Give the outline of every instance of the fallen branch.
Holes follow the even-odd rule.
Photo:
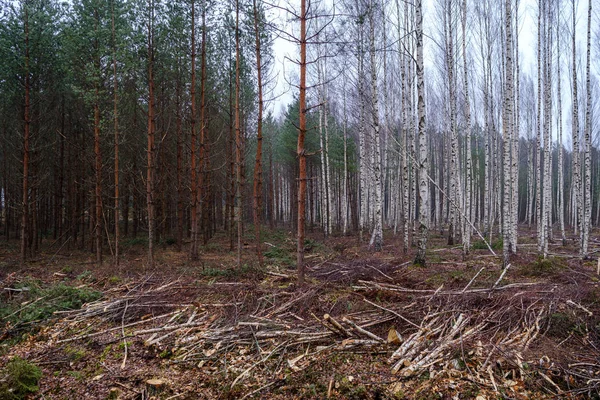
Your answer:
[[[364,301],[373,306],[393,314],[394,315],[398,317],[412,326],[417,328],[421,328],[416,324],[406,318],[400,314],[390,309],[386,308],[368,300],[365,298],[363,298]]]

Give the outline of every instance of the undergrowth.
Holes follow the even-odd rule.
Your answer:
[[[535,277],[539,277],[551,275],[557,272],[564,267],[563,260],[556,257],[550,257],[544,258],[540,255],[537,260],[529,265],[523,266],[522,271],[523,275],[528,276]]]
[[[30,331],[36,324],[48,319],[57,311],[78,309],[85,303],[97,300],[103,295],[99,292],[85,287],[73,287],[61,282],[44,288],[38,281],[25,281],[14,285],[14,290],[8,291],[11,296],[5,295],[0,308],[0,319],[4,324],[4,335],[8,335]]]
[[[4,370],[0,374],[0,398],[8,400],[19,400],[27,398],[28,395],[35,393],[39,390],[38,383],[42,375],[41,369],[37,366],[19,357],[15,357],[9,362]]]
[[[472,247],[473,249],[478,250],[488,250],[488,246],[486,244],[483,240],[479,240],[474,242],[473,241]],[[490,247],[495,251],[502,250],[503,246],[503,240],[504,239],[500,238],[490,243]]]

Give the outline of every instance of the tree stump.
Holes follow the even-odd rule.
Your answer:
[[[150,379],[146,381],[146,392],[148,396],[148,397],[157,396],[165,389],[165,381],[164,381],[160,379]]]

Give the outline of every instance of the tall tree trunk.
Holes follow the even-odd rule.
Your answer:
[[[183,238],[184,216],[184,210],[183,199],[184,195],[183,174],[183,134],[181,108],[181,76],[178,74],[176,90],[176,124],[177,146],[177,206],[176,210],[177,214],[177,247],[178,251],[182,251]]]
[[[262,210],[262,143],[263,139],[262,135],[263,113],[263,98],[262,77],[260,27],[259,18],[259,11],[257,5],[257,0],[253,0],[256,56],[257,70],[258,108],[257,131],[257,144],[254,173],[253,196],[254,200],[253,215],[255,234],[257,258],[261,266],[263,261],[261,247],[261,238],[260,234]]]
[[[471,205],[472,166],[471,149],[471,117],[468,78],[466,42],[467,0],[463,0],[462,15],[462,42],[463,64],[463,74],[464,98],[466,134],[465,138],[466,146],[465,154],[466,164],[465,200],[465,212],[466,216],[463,227],[463,252],[466,256],[470,251],[471,231],[470,225],[472,220]]]
[[[370,245],[374,247],[375,251],[381,251],[383,244],[383,226],[382,203],[382,195],[381,148],[380,127],[378,101],[377,78],[377,66],[375,62],[375,41],[374,4],[371,0],[371,9],[369,17],[370,29],[370,64],[371,62],[372,117],[374,140],[374,150],[373,148],[374,162],[373,166],[374,172],[374,195],[375,199],[374,220],[374,225]]]
[[[542,186],[541,175],[542,177],[541,164],[542,152],[541,145],[542,125],[541,121],[542,109],[542,60],[541,56],[542,52],[542,0],[538,0],[538,36],[537,69],[537,112],[536,116],[537,120],[536,131],[536,194],[536,216],[537,238],[537,244],[538,252],[542,253],[544,245],[544,237],[542,211]]]
[[[514,116],[512,120],[511,157],[511,215],[512,219],[511,224],[511,251],[516,254],[517,248],[517,241],[518,237],[517,233],[519,218],[518,190],[519,166],[519,149],[520,127],[520,79],[519,33],[519,0],[515,0],[515,25],[514,29],[515,45],[515,64],[516,68],[515,75],[516,96],[513,95],[514,109]]]
[[[367,158],[365,135],[365,116],[364,85],[363,81],[364,73],[364,61],[363,24],[357,25],[358,35],[357,51],[358,63],[358,90],[359,112],[359,124],[358,128],[359,146],[359,189],[358,193],[359,209],[358,215],[359,217],[359,242],[363,242],[363,232],[367,224],[367,201],[368,193],[366,173],[367,173]]]
[[[579,123],[578,100],[577,60],[576,41],[576,1],[572,0],[572,90],[572,146],[573,150],[572,157],[572,198],[574,208],[573,217],[573,225],[576,235],[581,229],[581,196],[580,167],[579,158],[580,154],[579,143]]]
[[[374,157],[373,169],[375,181],[373,182],[375,195],[375,219],[370,244],[376,251],[380,251],[383,246],[383,218],[381,200],[382,196],[381,169],[381,142],[379,122],[379,103],[377,87],[377,66],[375,62],[375,10],[373,0],[371,3],[369,18],[369,23],[370,27],[369,32],[371,67],[371,115],[373,126],[373,132],[374,140],[372,153]]]
[[[102,174],[102,164],[100,148],[100,117],[99,100],[99,84],[97,81],[95,85],[94,116],[94,142],[95,164],[94,168],[95,172],[95,225],[94,229],[95,239],[96,261],[98,264],[102,263],[102,190],[101,186]],[[96,67],[100,68],[99,62]]]
[[[148,106],[147,163],[147,171],[146,194],[148,218],[148,259],[149,267],[153,267],[154,261],[155,220],[154,209],[154,145],[155,123],[154,106],[155,106],[154,83],[154,73],[153,69],[154,59],[154,0],[149,0],[148,42],[148,80],[149,84],[148,97]]]
[[[301,0],[300,19],[300,67],[299,98],[299,126],[297,146],[297,153],[299,161],[298,201],[297,220],[297,258],[298,280],[299,285],[303,285],[305,278],[304,251],[305,223],[306,189],[306,157],[304,145],[306,130],[306,50],[307,39],[306,35],[307,7],[306,0]]]
[[[196,127],[197,123],[196,98],[196,46],[195,35],[196,31],[195,16],[195,1],[191,0],[191,71],[190,94],[190,126],[191,132],[190,155],[190,185],[191,189],[190,198],[191,202],[190,219],[191,235],[190,258],[193,261],[198,260],[198,181],[197,174],[198,170],[197,165],[197,140]]]
[[[205,232],[209,229],[208,216],[208,206],[207,204],[209,196],[208,183],[208,170],[207,166],[209,165],[207,147],[208,149],[206,110],[206,48],[206,3],[202,3],[202,27],[201,60],[200,93],[200,116],[198,121],[200,130],[199,147],[197,194],[196,239],[198,243],[200,232],[200,224],[202,221],[202,228]],[[204,235],[204,244],[207,240],[206,232]]]
[[[29,220],[29,169],[30,147],[30,126],[31,122],[30,113],[30,71],[29,67],[30,63],[29,56],[29,16],[27,4],[24,4],[24,18],[25,48],[24,73],[25,77],[24,81],[25,85],[24,123],[23,150],[22,206],[21,218],[21,263],[25,264],[27,257],[28,242],[30,233],[28,224]]]
[[[586,78],[586,95],[587,99],[586,103],[585,122],[584,145],[584,192],[585,194],[583,219],[582,223],[581,248],[580,254],[584,258],[588,258],[588,247],[592,208],[592,201],[591,194],[592,190],[591,179],[591,131],[592,127],[591,114],[592,109],[591,94],[591,81],[590,70],[591,48],[591,29],[592,1],[588,0],[588,15],[587,38]]]
[[[512,17],[511,8],[511,4],[512,0],[505,0],[505,32],[506,36],[505,51],[506,62],[505,69],[505,91],[503,119],[503,135],[504,153],[503,166],[504,178],[508,181],[511,175],[510,166],[510,161],[511,131],[513,115],[513,58],[512,35],[511,21]],[[507,267],[509,260],[509,255],[513,251],[510,247],[511,243],[510,241],[511,225],[510,210],[511,200],[509,187],[504,186],[503,211],[503,261],[504,267]]]
[[[342,225],[342,232],[344,236],[347,234],[348,226],[348,162],[347,139],[347,128],[348,122],[347,115],[346,92],[346,76],[344,73],[343,104],[343,164],[344,172],[343,170],[342,193],[341,205]]]
[[[449,210],[449,218],[448,245],[453,245],[454,243],[459,218],[456,207],[462,203],[459,199],[459,167],[458,138],[456,122],[456,87],[454,65],[454,37],[453,24],[452,1],[446,0],[444,19],[444,32],[446,48],[445,50],[446,66],[448,78],[448,93],[450,125],[450,171]]]
[[[418,102],[417,100],[418,116],[418,132],[419,154],[419,223],[419,238],[417,251],[414,264],[425,265],[426,261],[426,252],[428,236],[430,207],[429,198],[428,173],[428,150],[425,123],[424,76],[423,45],[423,26],[422,5],[421,0],[416,0],[415,11],[416,9],[416,44],[417,56],[416,65]]]
[[[239,20],[239,0],[236,0],[236,23],[235,27],[236,59],[236,71],[235,94],[235,160],[236,164],[235,179],[235,218],[237,225],[237,266],[241,267],[242,233],[242,217],[243,213],[242,200],[242,143],[240,113],[240,70],[241,66],[240,62],[240,43]]]
[[[549,7],[544,1],[544,25],[545,49],[546,59],[544,76],[545,80],[544,85],[544,162],[543,203],[542,231],[543,239],[543,254],[546,258],[548,251],[548,242],[551,226],[551,197],[552,193],[551,188],[552,183],[551,176],[552,171],[551,152],[551,139],[552,91],[551,76],[552,54],[552,36],[553,30],[549,28],[552,23],[549,13]]]
[[[558,172],[557,196],[558,198],[557,211],[561,235],[562,246],[566,246],[565,223],[564,218],[565,214],[564,193],[564,152],[563,139],[562,106],[561,81],[562,81],[561,64],[561,50],[560,40],[561,36],[560,29],[560,24],[557,24],[556,30],[557,46],[557,91],[558,111],[558,144],[557,148],[558,154],[557,166]]]
[[[114,198],[115,240],[115,245],[114,258],[115,266],[118,266],[119,262],[119,243],[120,239],[119,224],[119,212],[120,208],[119,204],[120,200],[119,193],[119,141],[118,108],[118,82],[117,75],[116,38],[115,27],[114,0],[111,1],[111,24],[113,47],[113,88],[114,94],[113,101],[114,135],[114,192],[115,200]]]

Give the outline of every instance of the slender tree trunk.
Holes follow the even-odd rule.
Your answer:
[[[114,0],[111,2],[111,21],[113,48],[113,86],[114,96],[113,100],[114,136],[114,192],[115,200],[114,198],[115,240],[115,245],[114,258],[115,266],[118,266],[119,262],[119,243],[120,239],[119,222],[120,199],[119,194],[119,136],[118,113],[118,86],[117,71],[116,42],[115,25],[114,4]]]
[[[558,180],[557,195],[558,199],[557,212],[559,221],[562,245],[566,246],[565,224],[564,217],[565,213],[564,190],[564,160],[563,132],[562,113],[562,104],[561,83],[562,79],[561,66],[561,50],[560,40],[561,36],[560,29],[560,24],[557,24],[556,30],[557,44],[557,81],[558,121],[558,144],[557,148],[558,154],[557,167],[558,171]]]
[[[424,78],[423,43],[423,26],[422,5],[421,0],[416,0],[415,8],[416,12],[416,43],[417,57],[416,64],[418,101],[417,99],[418,117],[419,166],[419,199],[420,203],[419,210],[419,238],[417,251],[414,264],[425,265],[426,261],[426,252],[428,236],[430,207],[429,200],[428,173],[428,150],[425,123]]]
[[[467,0],[463,0],[462,28],[463,75],[465,117],[466,133],[465,139],[466,145],[465,155],[466,163],[465,201],[465,208],[466,220],[463,227],[463,252],[465,255],[469,254],[471,237],[471,228],[470,224],[472,220],[471,199],[472,171],[471,144],[471,118],[469,93],[466,42]]]
[[[327,195],[327,186],[326,165],[324,141],[324,119],[325,97],[323,88],[325,84],[323,76],[322,59],[319,51],[316,57],[320,59],[316,62],[317,76],[317,81],[319,86],[318,91],[318,100],[320,104],[318,112],[318,121],[319,138],[321,169],[320,167],[321,178],[319,187],[320,189],[320,207],[321,223],[324,235],[326,238],[330,233],[329,220],[328,216],[330,211],[329,199]]]
[[[235,218],[237,225],[237,266],[241,267],[242,233],[242,216],[243,212],[242,201],[242,143],[240,113],[240,70],[241,66],[240,62],[240,43],[239,20],[239,0],[236,0],[236,29],[235,33],[236,51],[236,71],[235,94],[235,160],[236,164],[235,179]]]
[[[102,230],[103,226],[102,221],[103,217],[102,212],[102,164],[100,144],[100,97],[99,93],[100,77],[100,52],[98,40],[98,28],[99,21],[98,10],[94,9],[95,34],[94,47],[95,55],[94,64],[96,77],[95,77],[94,100],[94,144],[95,164],[94,168],[95,174],[95,222],[94,231],[95,241],[96,263],[102,264]]]
[[[374,162],[373,166],[374,172],[374,195],[375,199],[374,220],[374,226],[370,242],[370,246],[374,247],[375,251],[381,251],[383,244],[383,226],[382,203],[382,193],[381,150],[380,126],[379,117],[376,63],[375,62],[375,41],[374,4],[371,0],[371,11],[369,16],[370,30],[370,56],[371,68],[372,118],[374,139],[373,148]]]
[[[262,257],[260,232],[262,211],[262,147],[263,99],[262,76],[261,53],[260,27],[259,18],[259,11],[257,5],[257,0],[253,0],[256,56],[257,70],[258,108],[257,131],[257,144],[254,173],[253,197],[254,199],[253,215],[255,234],[257,258],[261,266],[263,261]]]
[[[358,193],[359,209],[359,242],[363,242],[363,232],[367,223],[367,202],[368,192],[366,175],[367,171],[365,131],[365,115],[364,92],[364,85],[363,81],[364,75],[364,61],[363,38],[363,28],[362,24],[357,27],[358,33],[357,53],[358,59],[358,88],[359,114],[359,125],[358,129],[359,143],[359,189]]]
[[[580,154],[579,143],[579,122],[578,99],[577,61],[576,38],[576,1],[572,0],[572,79],[572,146],[573,150],[572,157],[572,200],[574,208],[573,217],[573,226],[576,235],[581,229],[581,196],[580,167],[579,158]],[[581,250],[581,242],[580,247]]]
[[[183,199],[184,195],[183,174],[183,135],[181,109],[181,85],[180,78],[179,75],[176,90],[176,121],[177,143],[177,221],[177,247],[178,251],[182,251],[183,237],[184,215],[184,210]]]
[[[207,231],[210,227],[208,221],[208,207],[207,203],[209,198],[208,172],[209,160],[207,149],[208,148],[207,131],[208,133],[206,114],[206,82],[207,78],[206,73],[206,4],[202,2],[202,22],[201,65],[200,88],[200,107],[199,126],[200,130],[199,145],[198,171],[197,196],[197,214],[196,218],[197,224],[196,231],[197,243],[199,240],[199,236],[201,231],[200,227],[201,221],[204,234],[204,244],[207,240]]]
[[[342,221],[342,226],[343,224],[342,232],[344,236],[347,234],[348,226],[348,162],[347,139],[347,128],[348,122],[347,115],[346,92],[346,76],[344,73],[343,106],[343,138],[344,150],[343,157],[344,161],[343,164],[344,172],[343,170],[342,193],[341,205]]]
[[[505,0],[505,20],[506,48],[505,54],[506,60],[505,71],[505,91],[503,121],[503,136],[504,152],[503,169],[505,180],[508,181],[511,175],[510,166],[510,161],[511,131],[513,115],[513,58],[512,37],[511,18],[512,20],[511,5],[512,0]],[[510,208],[511,200],[509,187],[504,186],[503,211],[503,263],[505,268],[509,262],[509,256],[512,251],[510,239],[511,227]]]
[[[300,67],[299,98],[299,127],[297,147],[297,153],[299,161],[298,202],[297,245],[297,258],[298,280],[299,285],[303,285],[305,278],[304,251],[305,223],[306,189],[306,157],[304,145],[306,130],[306,48],[307,40],[306,35],[307,7],[306,0],[301,0],[300,19]]]
[[[541,122],[542,108],[542,60],[541,56],[542,52],[542,0],[538,0],[538,51],[537,70],[538,74],[537,85],[537,111],[536,118],[537,118],[536,135],[536,208],[537,244],[538,252],[542,253],[544,245],[544,237],[542,213],[542,198],[541,163],[542,153],[541,144],[542,126]]]
[[[546,14],[546,9],[550,7],[544,1],[545,7],[544,6],[545,13],[544,23],[545,51],[546,57],[544,77],[545,77],[544,90],[544,159],[543,205],[543,219],[542,224],[543,246],[543,254],[546,258],[548,251],[548,242],[551,226],[551,187],[552,183],[551,176],[552,171],[551,152],[551,125],[552,105],[551,101],[552,97],[551,87],[552,43],[552,34],[553,30],[548,27],[553,23]]]
[[[154,73],[153,69],[154,59],[154,34],[153,30],[154,18],[154,0],[149,0],[148,43],[148,75],[149,89],[148,93],[149,97],[148,102],[148,115],[147,156],[147,174],[146,191],[148,214],[148,259],[149,267],[153,267],[154,261],[155,220],[154,209],[154,144],[155,124],[154,105],[155,107],[154,82]]]
[[[517,250],[519,213],[518,194],[519,162],[520,115],[520,79],[519,30],[519,0],[515,0],[515,26],[514,30],[515,44],[515,64],[516,68],[515,75],[516,96],[513,95],[514,109],[514,116],[512,120],[511,158],[511,214],[512,218],[511,225],[511,250],[514,254]]]
[[[452,4],[451,0],[446,0],[446,4],[444,28],[444,33],[446,44],[446,64],[448,79],[448,95],[450,119],[450,172],[450,190],[449,192],[450,204],[448,209],[449,213],[449,218],[448,245],[453,245],[455,240],[458,218],[456,206],[462,203],[459,199],[459,192],[458,183],[459,179],[458,172],[459,167],[458,140],[456,122],[456,90],[454,64],[454,42]]]
[[[28,242],[30,233],[28,224],[29,218],[29,168],[30,146],[30,126],[31,122],[30,113],[30,72],[29,67],[30,63],[29,56],[29,32],[28,5],[24,4],[24,9],[25,57],[25,66],[24,70],[25,80],[24,128],[23,145],[23,171],[22,190],[21,235],[21,263],[25,264],[27,257]]]
[[[591,58],[591,29],[592,1],[588,0],[588,15],[587,38],[586,78],[586,99],[585,127],[584,140],[584,191],[585,195],[584,202],[584,211],[582,224],[581,247],[581,255],[584,259],[588,259],[588,253],[589,235],[591,222],[592,204],[591,191],[592,193],[591,176],[591,128],[591,113],[592,109],[591,92],[590,60]]]
[[[190,198],[191,202],[190,219],[191,235],[190,258],[193,261],[198,260],[198,189],[197,166],[197,151],[196,147],[197,143],[196,125],[197,121],[196,102],[196,47],[195,34],[196,30],[195,17],[195,2],[192,0],[191,5],[191,71],[190,94],[190,125],[191,133],[190,156],[190,183],[191,191]]]

